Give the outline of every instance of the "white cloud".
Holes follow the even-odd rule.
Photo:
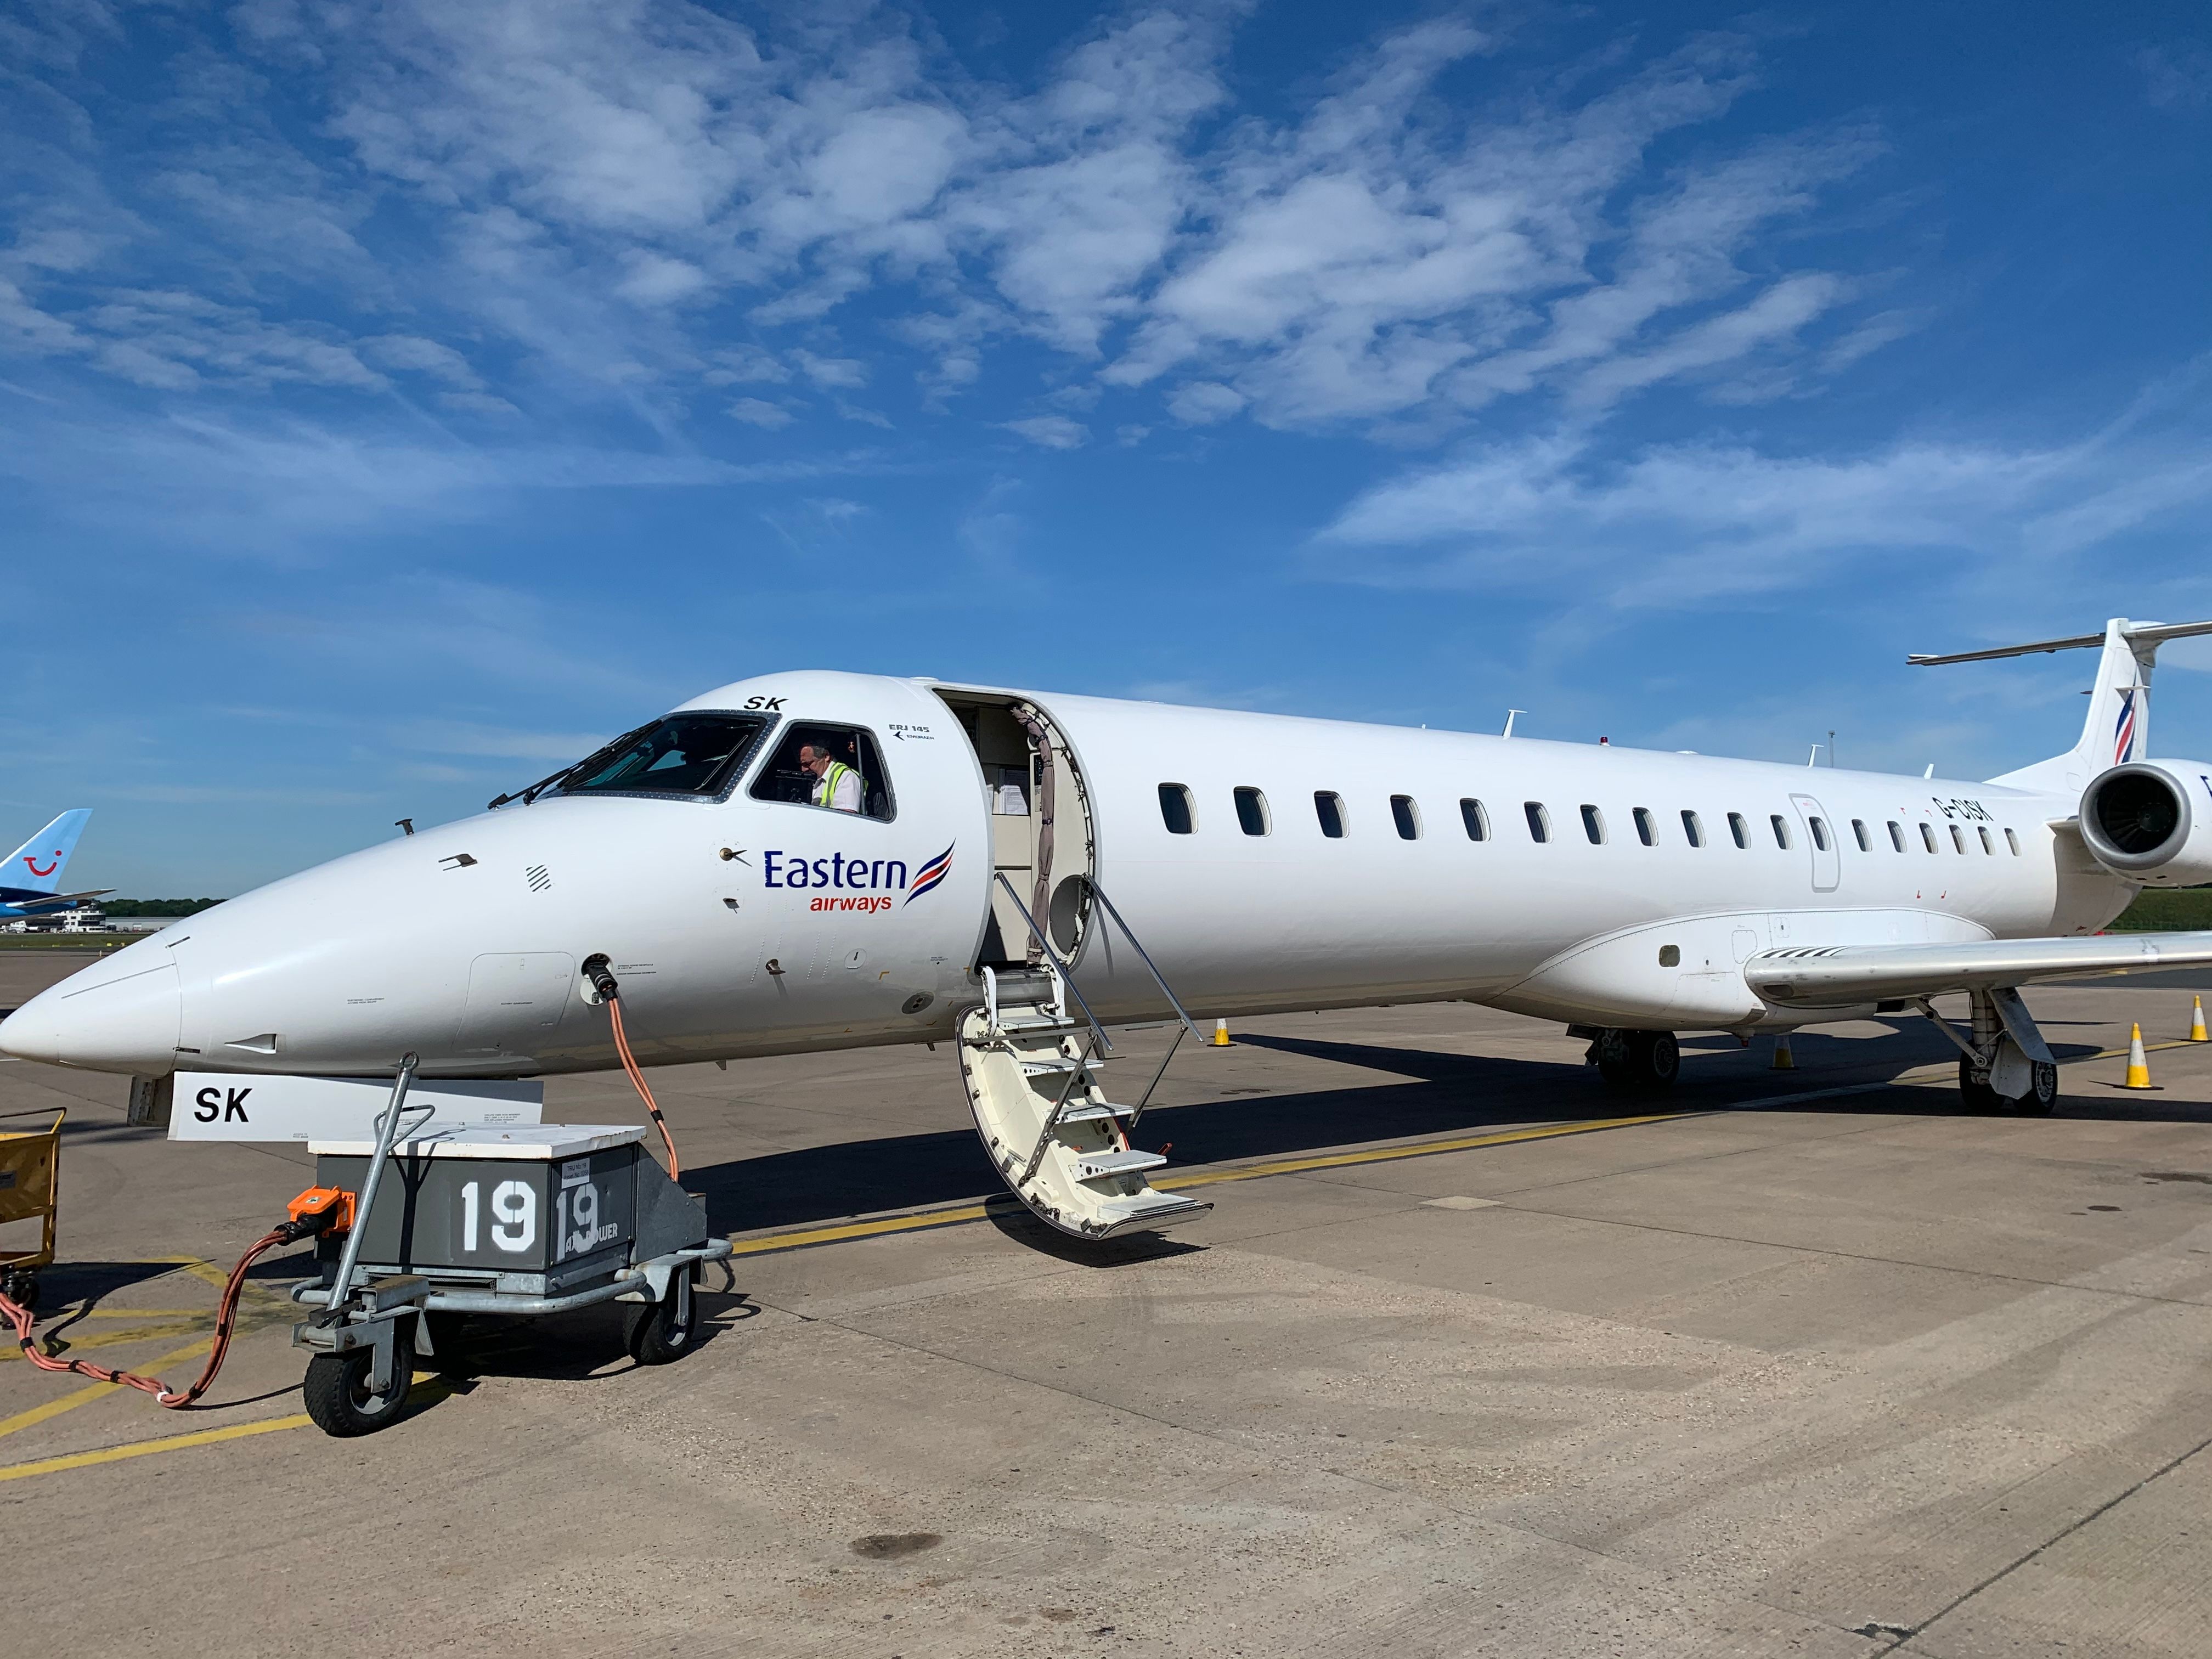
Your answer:
[[[854,389],[867,383],[869,376],[867,365],[858,359],[823,357],[800,348],[790,353],[791,359],[817,387]]]
[[[738,399],[728,405],[726,411],[732,418],[751,425],[772,429],[788,425],[793,418],[790,411],[778,405],[758,398],[745,398]]]
[[[384,368],[421,373],[455,387],[471,390],[481,388],[483,382],[465,356],[449,346],[419,336],[394,334],[368,338],[359,342],[362,354]]]
[[[1169,412],[1180,421],[1194,425],[1212,424],[1230,418],[1244,408],[1247,399],[1234,390],[1218,382],[1199,381],[1179,387],[1168,399]]]
[[[605,401],[678,447],[692,389],[801,377],[831,392],[916,381],[932,413],[983,388],[988,354],[1013,345],[1060,355],[1046,383],[1144,396],[1186,424],[1243,415],[1279,428],[1369,422],[1390,434],[1443,434],[1502,398],[1597,411],[1666,381],[1741,402],[1839,372],[1897,331],[1856,315],[1850,273],[1745,256],[1874,152],[1860,133],[1679,143],[1728,111],[1759,72],[1749,38],[1711,33],[1654,59],[1628,44],[1547,84],[1492,75],[1439,97],[1439,76],[1464,76],[1498,43],[1463,20],[1437,18],[1380,37],[1319,88],[1265,113],[1236,112],[1225,67],[1238,9],[1133,10],[1095,27],[1020,88],[963,77],[904,14],[861,9],[744,24],[686,0],[406,0],[356,13],[255,0],[233,17],[242,62],[203,42],[175,59],[177,143],[163,159],[158,222],[109,199],[91,124],[35,151],[41,216],[0,260],[0,348],[82,365],[171,394],[340,386],[370,394],[409,374],[526,408]],[[276,79],[320,113],[311,138],[266,115],[264,89]],[[131,258],[164,269],[165,281],[113,279]],[[1656,169],[1660,143],[1694,158]],[[831,402],[844,419],[892,419]]]
[[[1066,416],[1056,415],[1044,415],[1002,423],[1006,428],[1043,447],[1058,450],[1072,450],[1081,447],[1088,436],[1087,429],[1080,423]]]
[[[2198,442],[2147,441],[2118,428],[2068,445],[2039,449],[1911,441],[1850,459],[1784,457],[1712,445],[1655,446],[1613,464],[1595,454],[1586,437],[1561,434],[1488,448],[1365,492],[1324,531],[1314,552],[1316,569],[1332,577],[1389,585],[1582,592],[1615,605],[1678,605],[1722,596],[1811,587],[1832,580],[1839,568],[1953,555],[1960,570],[2001,571],[2007,584],[2084,554],[2125,532],[2171,522],[2176,512],[2212,501],[2212,461]],[[1359,548],[1358,562],[1346,566],[1329,549]]]

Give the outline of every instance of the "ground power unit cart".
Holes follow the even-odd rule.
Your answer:
[[[731,1255],[728,1240],[709,1237],[702,1200],[683,1191],[642,1148],[643,1127],[597,1125],[451,1125],[429,1121],[428,1108],[403,1127],[409,1075],[404,1071],[374,1140],[313,1140],[319,1184],[299,1202],[331,1206],[338,1212],[319,1237],[319,1276],[293,1287],[293,1299],[322,1310],[295,1328],[294,1344],[312,1352],[303,1389],[307,1413],[328,1434],[355,1437],[386,1427],[404,1412],[416,1355],[448,1361],[460,1322],[470,1316],[538,1316],[614,1300],[634,1304],[626,1325],[629,1350],[641,1364],[667,1364],[690,1351],[696,1334],[695,1286],[702,1264]]]

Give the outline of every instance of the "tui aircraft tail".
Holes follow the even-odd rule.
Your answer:
[[[62,873],[81,836],[90,815],[90,809],[80,808],[67,810],[15,850],[0,869],[0,902],[42,897],[58,893]]]
[[[2157,648],[2169,640],[2212,633],[2212,621],[2171,624],[2109,620],[2103,633],[1966,653],[1908,656],[1910,665],[1926,666],[2055,652],[2072,648],[2102,647],[2081,736],[2072,750],[1988,781],[1995,784],[2063,793],[2076,793],[2108,768],[2149,755],[2150,687]]]

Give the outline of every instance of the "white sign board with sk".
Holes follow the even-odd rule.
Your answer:
[[[175,1075],[167,1138],[179,1141],[283,1142],[373,1139],[374,1121],[390,1103],[393,1084],[388,1079],[179,1072]],[[416,1080],[407,1092],[405,1126],[419,1121],[418,1108],[432,1107],[438,1121],[497,1126],[538,1124],[542,1118],[544,1085],[535,1080]]]

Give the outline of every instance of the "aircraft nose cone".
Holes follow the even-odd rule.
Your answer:
[[[112,1072],[164,1073],[174,1069],[182,1014],[181,983],[176,963],[170,961],[143,971],[73,989],[70,981],[37,995],[0,1024],[0,1050],[19,1058]]]

